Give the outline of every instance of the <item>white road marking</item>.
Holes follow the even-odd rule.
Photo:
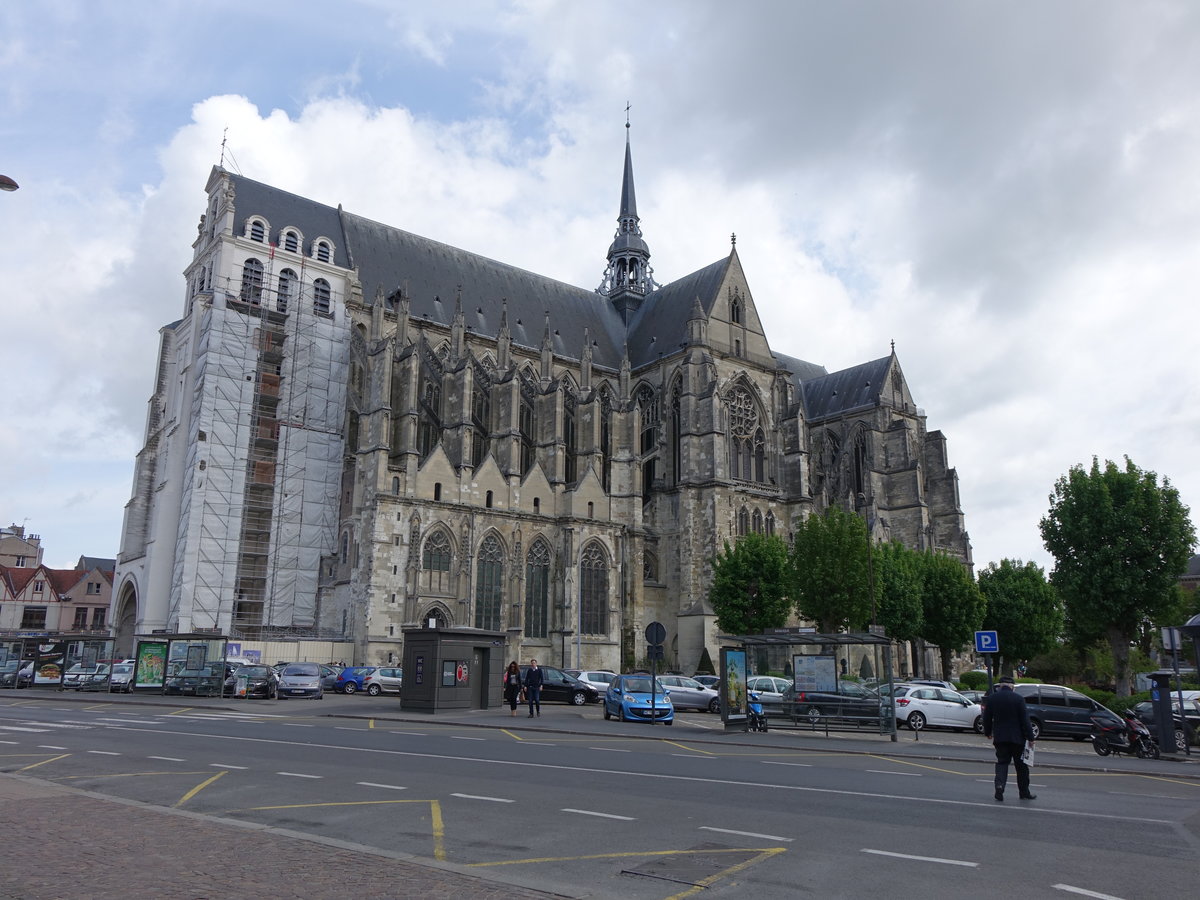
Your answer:
[[[304,778],[309,779],[320,779],[324,777],[322,776],[309,774],[284,772],[281,771],[274,773],[281,776]]]
[[[241,770],[247,770],[249,767],[217,763],[212,763],[214,764],[209,764],[210,767],[214,767],[226,769]]]
[[[975,862],[942,858],[915,855],[899,853],[888,851],[863,848],[861,852],[878,855],[924,862],[935,863],[967,867],[978,867],[979,864]]]
[[[406,790],[406,786],[400,786],[383,784],[366,782],[358,782],[357,784],[361,786],[395,790]]]
[[[713,827],[705,826],[700,826],[700,830],[707,830],[715,832],[775,841],[792,842],[794,838],[758,833]]]
[[[1121,900],[1121,898],[1064,884],[1056,884],[1051,887],[1057,890],[1093,898],[1097,900]]]
[[[96,721],[120,725],[163,725],[167,723],[161,721],[151,720],[135,720],[125,719],[101,718]]]
[[[1189,797],[1188,798],[1172,795],[1157,794],[1130,792],[1111,791],[1105,793],[1121,796],[1132,796],[1142,798],[1162,799],[1191,802],[1193,798]]]
[[[16,726],[0,726],[0,730],[7,731],[13,731],[31,733],[45,733],[52,730],[47,728],[35,728]]]
[[[812,767],[814,764],[805,764],[789,762],[767,761],[762,761],[763,764],[784,766],[797,767]]]
[[[451,735],[452,740],[453,739],[471,741],[483,741],[487,739],[478,737],[472,737]]]
[[[4,741],[0,741],[0,744],[13,745],[17,745],[20,743],[16,741],[12,741],[2,740]]]
[[[921,773],[908,772],[884,770],[873,770],[869,769],[865,772],[880,774],[897,775],[912,777],[922,777]]]
[[[593,750],[611,752],[619,752],[626,753],[633,752],[628,749],[624,749],[604,747],[591,747],[587,749]]]
[[[316,727],[310,724],[296,723],[281,723],[286,726],[291,727]]]
[[[116,756],[123,755],[119,752],[109,751],[91,750],[85,751],[90,754],[101,755],[107,755]]]
[[[560,811],[610,819],[626,821],[635,821],[636,818],[580,809],[565,808]]]
[[[617,776],[622,779],[643,778],[703,784],[712,784],[779,791],[857,797],[939,805],[994,809],[994,801],[959,800],[887,793],[878,791],[861,791],[744,780],[608,769],[589,766],[568,765],[545,762],[457,756],[394,749],[374,748],[310,742],[306,748],[468,763],[479,765],[537,769]],[[1173,820],[1057,809],[1040,806],[1025,806],[1020,808],[1024,814],[1069,817],[1131,823],[1175,825]],[[201,739],[292,746],[292,741],[270,738],[207,734],[183,731],[152,731],[155,735],[172,734],[194,740]]]
[[[516,801],[510,799],[458,793],[452,793],[451,796],[459,798],[494,802],[503,803],[512,803]]]
[[[555,743],[545,742],[522,741],[522,746],[543,746],[552,747],[557,746]]]
[[[427,736],[427,733],[422,733],[402,731],[390,731],[389,733],[398,735],[417,736]]]
[[[176,758],[160,756],[149,756],[146,758],[164,761],[181,762],[187,761],[182,758]]]
[[[683,758],[696,759],[717,759],[718,757],[710,755],[704,756],[700,755],[697,753],[684,754],[678,753],[672,753],[671,756]]]
[[[50,745],[38,745],[39,749],[63,750],[67,750],[68,748],[60,746]],[[6,743],[16,743],[14,742],[3,742]]]

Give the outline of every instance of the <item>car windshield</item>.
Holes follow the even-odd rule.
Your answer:
[[[283,676],[319,676],[319,669],[317,664],[307,663],[295,663],[287,665],[283,672]]]
[[[271,672],[270,667],[258,665],[241,666],[235,673],[238,677],[265,677]]]
[[[651,679],[648,677],[635,677],[625,679],[623,686],[624,691],[634,693],[651,693]],[[660,681],[657,687],[657,693],[664,693],[664,688]]]
[[[113,667],[113,674],[129,674],[133,671],[133,666],[129,664],[118,664]]]

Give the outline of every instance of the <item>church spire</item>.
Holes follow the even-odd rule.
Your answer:
[[[620,207],[617,230],[607,255],[608,264],[597,292],[609,298],[627,321],[630,313],[638,308],[646,295],[659,287],[652,277],[653,270],[649,265],[650,251],[642,236],[636,205],[627,105],[626,144]]]

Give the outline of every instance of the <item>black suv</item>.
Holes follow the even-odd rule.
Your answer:
[[[1188,743],[1195,743],[1200,730],[1200,701],[1189,699],[1183,700],[1182,713],[1178,698],[1172,694],[1171,703],[1173,708],[1174,730],[1174,743],[1177,751],[1184,752]],[[1144,700],[1132,707],[1136,717],[1150,728],[1157,740],[1158,734],[1155,719],[1154,703]],[[1187,728],[1183,727],[1186,718]]]
[[[599,701],[600,695],[596,689],[558,668],[538,665],[543,677],[543,685],[541,696],[542,701],[560,701],[580,705]],[[530,668],[527,664],[520,667],[523,683]]]
[[[1116,723],[1123,723],[1123,719],[1107,708],[1083,694],[1061,686],[1045,684],[1017,684],[1013,690],[1025,698],[1035,739],[1043,737],[1070,737],[1079,741],[1086,740],[1093,731],[1093,717]]]
[[[795,720],[805,719],[814,726],[824,718],[859,724],[877,725],[888,717],[883,714],[886,704],[879,694],[851,681],[838,681],[834,691],[828,692],[797,690],[793,684],[782,693],[782,707],[784,714]]]

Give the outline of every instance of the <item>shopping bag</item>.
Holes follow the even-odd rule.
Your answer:
[[[1022,753],[1022,760],[1026,765],[1031,767],[1034,765],[1035,757],[1035,746],[1030,742],[1026,742],[1025,746]]]

